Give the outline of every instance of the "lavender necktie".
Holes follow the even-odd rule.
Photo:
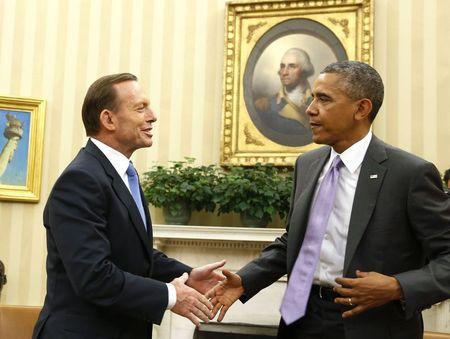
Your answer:
[[[126,172],[127,175],[130,188],[131,194],[134,200],[139,211],[145,227],[147,230],[146,219],[146,218],[142,202],[139,186],[139,181],[137,173],[134,167],[131,162],[130,162]]]
[[[312,206],[305,236],[299,253],[290,276],[280,309],[282,317],[287,325],[289,325],[304,316],[312,285],[313,277],[319,257],[322,242],[333,206],[336,193],[339,175],[339,171],[343,164],[339,156],[336,156],[329,169],[324,177]]]

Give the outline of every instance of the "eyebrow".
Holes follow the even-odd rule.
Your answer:
[[[140,101],[132,106],[134,107],[132,108],[137,108],[143,105],[144,105],[144,107],[150,106],[148,105],[150,104],[149,101],[144,99],[145,100]]]
[[[331,96],[323,92],[315,92],[317,93],[312,92],[311,95],[313,97],[323,97],[330,98],[331,100]]]

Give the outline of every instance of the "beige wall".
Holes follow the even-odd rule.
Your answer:
[[[86,88],[95,79],[104,74],[127,71],[137,74],[146,89],[159,116],[155,131],[155,145],[150,150],[138,151],[134,157],[139,171],[147,169],[155,161],[177,160],[189,154],[204,163],[218,162],[220,143],[224,0],[19,0],[0,0],[0,95],[45,98],[47,107],[41,200],[39,204],[0,203],[0,258],[7,266],[8,282],[3,291],[0,303],[42,305],[45,289],[45,234],[42,225],[42,209],[54,181],[85,141],[82,124],[79,112]],[[450,136],[450,116],[447,103],[450,92],[450,2],[443,0],[375,0],[375,65],[386,82],[386,101],[374,127],[375,133],[389,142],[435,162],[441,171],[450,166],[449,144]]]
[[[448,18],[450,11],[450,2],[446,0],[375,0],[374,63],[385,81],[386,88],[385,103],[374,129],[376,134],[392,144],[416,154],[435,163],[441,172],[450,167],[449,141],[450,137],[450,110],[447,102],[450,92],[450,24]]]

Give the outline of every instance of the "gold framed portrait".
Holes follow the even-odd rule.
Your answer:
[[[38,99],[0,96],[0,200],[9,201],[34,202],[38,202],[40,197],[41,178],[44,132],[45,110],[45,101]]]
[[[299,155],[317,147],[312,141],[312,135],[306,110],[311,100],[311,87],[314,80],[325,66],[333,62],[347,60],[357,60],[372,64],[373,56],[373,0],[337,0],[319,1],[235,1],[227,3],[225,19],[225,42],[221,156],[221,164],[250,165],[257,163],[272,163],[279,166],[292,166]]]

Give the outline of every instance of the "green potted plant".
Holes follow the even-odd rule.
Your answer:
[[[289,208],[289,203],[292,186],[292,175],[285,170],[279,170],[272,165],[262,165],[258,163],[254,167],[248,168],[237,166],[232,166],[228,168],[228,172],[222,174],[215,188],[214,200],[217,205],[217,210],[219,214],[233,212],[241,214],[241,219],[244,225],[252,227],[265,227],[277,212],[282,220],[287,215]]]
[[[142,187],[146,198],[153,206],[163,208],[163,215],[167,223],[172,224],[188,224],[192,210],[202,211],[201,210],[212,212],[215,208],[215,204],[213,200],[213,191],[214,187],[217,183],[217,173],[218,169],[215,165],[203,166],[194,166],[194,158],[185,158],[187,161],[179,161],[173,162],[168,166],[155,166],[149,171],[144,174],[144,178],[142,182]]]

